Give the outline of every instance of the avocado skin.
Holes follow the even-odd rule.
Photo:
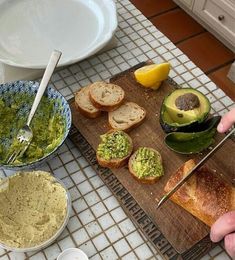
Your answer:
[[[195,132],[200,131],[200,129],[203,125],[204,121],[199,123],[200,122],[195,122],[188,124],[190,125],[180,126],[173,126],[163,121],[161,117],[160,118],[160,124],[165,133],[178,132]],[[205,121],[207,118],[206,116]]]
[[[200,92],[194,89],[190,88],[181,88],[183,89],[178,89],[174,90],[169,94],[165,97],[162,103],[160,111],[160,124],[165,133],[176,132],[191,132],[200,131],[200,129],[203,123],[208,117],[210,110],[210,103],[206,96]],[[166,107],[165,105],[168,98],[171,95],[176,91],[181,92],[180,90],[182,90],[182,94],[184,94],[183,91],[188,90],[188,91],[192,91],[193,95],[198,93],[204,97],[204,101],[207,102],[208,106],[208,110],[198,117],[196,121],[194,121],[182,124],[178,123],[174,123],[168,122],[163,120],[164,116],[164,113],[168,113],[166,111]],[[181,113],[183,114],[186,112],[182,110]]]
[[[214,136],[216,132],[217,125],[218,125],[221,119],[221,116],[214,116],[207,120],[203,123],[201,124],[200,129],[195,129],[194,128],[194,132],[190,132],[188,133],[184,132],[180,132],[170,133],[165,136],[165,143],[168,147],[170,149],[174,151],[175,152],[183,154],[193,154],[201,152],[209,147],[214,141]]]

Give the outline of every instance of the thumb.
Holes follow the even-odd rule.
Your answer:
[[[230,129],[235,122],[235,108],[233,108],[233,109],[224,115],[221,120],[218,126],[217,127],[218,132],[222,133],[225,132]]]

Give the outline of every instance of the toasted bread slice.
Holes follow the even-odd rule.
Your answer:
[[[102,139],[102,142],[98,145],[96,156],[97,156],[97,160],[100,166],[110,168],[119,168],[123,166],[128,163],[128,160],[133,150],[133,145],[131,137],[129,135],[122,131],[114,131],[112,130],[102,136],[112,135],[115,133],[121,133],[124,137],[128,143],[128,148],[126,152],[125,156],[116,158],[111,156],[109,157],[111,158],[105,158],[100,155],[99,150],[102,144],[104,143]],[[107,148],[110,152],[110,154],[112,153],[111,151],[115,149],[122,149],[117,143],[113,142],[113,144]],[[121,150],[119,151],[122,152]]]
[[[101,115],[101,111],[94,106],[91,102],[89,97],[89,93],[90,85],[89,85],[85,87],[84,87],[77,92],[75,94],[75,105],[76,107],[80,112],[82,114],[86,117],[91,118],[95,118]]]
[[[112,128],[112,129],[119,130],[128,131],[141,124],[144,119],[146,115],[146,113],[145,109],[141,107],[137,104],[133,102],[126,102],[114,111],[109,112],[108,115],[108,119],[109,123]]]
[[[122,103],[124,99],[125,94],[124,91],[120,86],[103,82],[96,82],[90,85],[90,99],[94,106],[100,110],[105,111],[112,111],[118,108]]]
[[[146,147],[141,147],[130,157],[128,165],[129,171],[135,179],[142,183],[148,184],[152,184],[156,183],[163,174],[162,158],[159,152],[156,150],[152,148]],[[143,176],[139,176],[135,169],[134,164],[134,163],[138,163],[138,167],[141,171],[141,169],[145,169],[148,174],[144,175],[143,173]],[[149,163],[153,166],[157,164],[157,166],[151,169],[147,167]],[[154,154],[154,158],[156,159],[153,159],[153,152]],[[152,174],[148,175],[150,173]]]

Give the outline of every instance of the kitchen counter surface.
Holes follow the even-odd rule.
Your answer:
[[[0,260],[8,259],[21,260],[26,259],[35,260],[56,259],[60,252],[67,248],[77,247],[83,250],[91,260],[106,259],[112,260],[117,259],[163,259],[138,228],[126,214],[119,203],[111,192],[97,175],[78,149],[68,139],[56,156],[40,169],[50,171],[64,182],[71,194],[73,207],[71,217],[67,227],[59,238],[50,246],[38,252],[25,253],[14,253],[0,249]],[[112,76],[143,61],[150,60],[156,63],[168,61],[172,64],[170,76],[180,85],[193,87],[206,94],[212,104],[212,112],[222,115],[234,106],[233,101],[221,90],[185,55],[166,37],[152,25],[150,21],[144,16],[127,0],[116,0],[119,25],[115,35],[117,46],[112,49],[96,55],[78,63],[59,70],[52,76],[52,84],[68,99],[72,98],[74,92],[94,81],[107,80]],[[201,259],[216,259],[221,260],[230,259],[224,250],[221,243]],[[0,177],[12,175],[12,171],[0,170]]]

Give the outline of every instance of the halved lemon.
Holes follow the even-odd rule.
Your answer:
[[[135,77],[137,81],[138,82],[145,87],[156,89],[160,86],[162,81],[166,79],[167,79],[170,69],[170,63],[163,63],[159,64],[153,64],[144,66],[138,69],[134,72]]]

